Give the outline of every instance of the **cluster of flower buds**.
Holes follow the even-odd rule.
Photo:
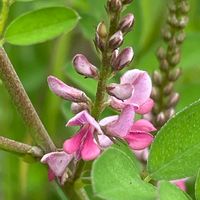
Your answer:
[[[109,14],[110,18],[110,22],[111,26],[115,26],[115,28],[111,30],[113,31],[108,31],[104,22],[100,22],[97,27],[96,30],[95,38],[94,42],[97,49],[99,51],[107,54],[110,60],[110,64],[112,65],[114,71],[121,70],[131,62],[133,58],[133,51],[131,47],[127,48],[126,48],[119,53],[118,52],[118,48],[122,45],[124,38],[125,34],[127,34],[132,28],[134,24],[134,18],[133,14],[130,13],[125,16],[120,20],[119,17],[124,5],[130,4],[133,0],[108,0],[106,9]]]
[[[175,107],[178,102],[179,98],[179,94],[173,90],[174,83],[179,77],[181,73],[181,68],[175,68],[180,61],[180,53],[181,45],[185,37],[184,29],[188,21],[188,13],[189,9],[188,0],[182,0],[180,1],[171,1],[168,7],[168,15],[167,22],[164,29],[162,31],[162,36],[164,40],[167,44],[167,51],[162,47],[158,48],[157,53],[157,57],[159,61],[160,65],[160,71],[154,71],[152,76],[153,82],[153,87],[151,97],[155,102],[155,106],[152,111],[152,122],[159,128],[170,118],[174,115],[175,111]]]

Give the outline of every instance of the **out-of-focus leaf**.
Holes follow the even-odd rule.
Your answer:
[[[200,169],[199,171],[196,179],[195,186],[195,194],[196,200],[200,200]]]
[[[185,195],[183,191],[180,190],[177,186],[173,185],[170,183],[166,181],[161,181],[159,184],[159,192],[158,190],[159,196],[159,200],[189,200],[186,195]]]
[[[50,8],[45,8],[30,12],[23,15],[14,20],[7,28],[6,32],[5,33],[5,41],[16,45],[28,45],[43,42],[47,40],[49,40],[63,33],[66,33],[72,30],[76,25],[79,19],[79,17],[77,13],[73,10],[68,8],[62,7],[48,7]]]
[[[145,200],[155,200],[156,192],[153,186],[142,181],[139,176],[138,171],[135,164],[132,159],[129,158],[124,151],[111,147],[102,154],[98,159],[94,161],[92,171],[92,184],[95,195],[104,199],[115,200],[125,200],[123,199],[130,200],[136,199]]]
[[[151,177],[157,180],[162,180],[164,179],[169,180],[182,178],[192,176],[196,174],[200,166],[200,125],[199,121],[200,115],[200,101],[197,101],[180,112],[168,121],[161,129],[158,133],[152,145],[150,152],[148,163],[148,171]]]

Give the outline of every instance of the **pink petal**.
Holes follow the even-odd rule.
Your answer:
[[[117,84],[113,83],[107,86],[107,90],[108,94],[115,97],[120,100],[124,100],[130,98],[132,95],[133,90],[133,86],[130,84]]]
[[[53,181],[55,178],[56,177],[52,170],[49,168],[48,171],[48,179],[49,181]]]
[[[76,152],[79,148],[82,142],[82,140],[85,134],[87,134],[87,130],[88,126],[83,126],[79,131],[78,133],[71,138],[66,140],[63,145],[63,149],[65,152],[70,154]]]
[[[137,131],[141,131],[146,132],[156,131],[156,129],[153,125],[152,123],[147,120],[143,119],[139,119],[141,120],[137,120],[136,123],[135,121],[132,127],[131,128],[131,132]]]
[[[135,69],[134,70],[130,70],[125,73],[121,78],[121,82],[119,83],[123,84],[128,83],[133,85],[134,87],[134,92],[131,98],[127,100],[129,103],[134,103],[140,105],[144,104],[149,98],[151,93],[152,88],[152,84],[150,76],[147,73],[147,72]]]
[[[100,126],[105,126],[112,122],[116,121],[118,119],[118,115],[112,115],[114,116],[110,116],[102,119],[99,123]]]
[[[140,105],[138,109],[137,108],[136,113],[144,115],[143,114],[149,113],[152,109],[154,105],[154,102],[150,97],[144,104]]]
[[[100,153],[100,150],[96,143],[95,143],[93,139],[93,135],[92,131],[95,129],[89,129],[87,135],[87,136],[83,145],[83,148],[81,152],[81,156],[83,160],[92,160],[96,158]]]
[[[130,147],[135,150],[140,150],[145,148],[149,146],[153,140],[153,136],[151,134],[144,132],[132,132],[128,134],[125,138],[127,141]]]
[[[184,179],[175,180],[171,181],[170,182],[174,184],[181,189],[181,190],[186,191],[186,183],[185,183],[187,179],[188,178],[184,178]]]
[[[87,102],[88,100],[88,98],[84,92],[80,90],[67,85],[63,82],[57,78],[53,76],[49,76],[47,80],[48,82],[49,87],[52,91],[53,92],[57,95],[66,100],[69,100],[75,102]]]
[[[99,143],[101,147],[106,148],[112,145],[113,143],[110,139],[110,138],[105,135],[98,135],[98,137]]]
[[[146,149],[138,150],[133,150],[136,156],[139,160],[144,161],[146,162],[148,158],[149,152],[148,148],[144,148]]]
[[[50,173],[49,178],[52,178],[53,176],[51,172],[52,171],[54,175],[58,177],[62,176],[65,171],[66,168],[70,161],[72,160],[73,156],[74,155],[70,155],[64,152],[52,152],[47,154],[46,154],[42,157],[41,162],[44,163],[48,164],[49,168],[51,169]]]
[[[87,124],[89,124],[93,126],[98,132],[98,133],[102,133],[102,131],[98,123],[86,110],[83,111],[75,115],[74,117],[70,119],[66,125],[67,126],[81,126]]]
[[[118,110],[116,111],[121,111],[125,106],[125,102],[117,99],[118,98],[112,97],[110,97],[109,101],[110,99],[110,105],[112,108]]]
[[[121,137],[125,137],[128,133],[133,123],[133,119],[135,114],[134,110],[135,110],[134,106],[129,105],[124,108],[119,117],[116,121],[108,125],[106,129],[108,132],[110,134],[114,136]]]

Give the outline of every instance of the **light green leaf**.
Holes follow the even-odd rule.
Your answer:
[[[21,16],[16,19],[8,26],[4,37],[5,37],[5,41],[16,45],[28,45],[43,42],[54,38],[63,33],[66,33],[72,30],[76,25],[79,19],[79,17],[77,13],[73,10],[69,8],[61,7],[50,7],[48,8],[44,8],[27,13]]]
[[[148,171],[151,177],[157,180],[167,179],[168,180],[177,179],[185,177],[192,176],[196,174],[200,166],[200,111],[200,101],[197,101],[184,109],[184,110],[180,112],[163,126],[157,135],[151,148],[148,163]]]
[[[199,171],[196,179],[195,186],[195,194],[196,200],[200,200],[200,169]]]
[[[172,184],[167,181],[161,181],[159,184],[159,192],[158,190],[159,196],[159,200],[188,200],[187,196],[185,195],[183,191],[182,191],[176,186]]]
[[[153,186],[144,182],[140,178],[136,165],[130,157],[126,155],[126,153],[119,149],[111,147],[102,154],[98,159],[94,161],[92,171],[92,182],[94,193],[95,195],[104,199],[115,200],[155,200],[156,193]]]

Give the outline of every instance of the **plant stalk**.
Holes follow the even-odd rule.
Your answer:
[[[0,48],[0,78],[1,78],[11,97],[14,103],[22,117],[25,123],[30,130],[37,145],[43,149],[45,153],[57,150],[39,117],[30,100],[22,84],[5,51],[3,48]]]

